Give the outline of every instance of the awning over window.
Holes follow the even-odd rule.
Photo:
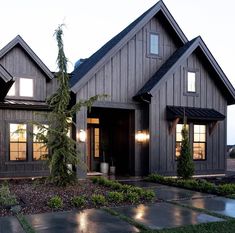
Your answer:
[[[184,115],[190,120],[215,121],[220,121],[225,119],[225,116],[219,112],[213,109],[203,108],[184,107],[172,106],[167,106],[167,119],[170,120],[174,120],[177,118],[183,119]]]

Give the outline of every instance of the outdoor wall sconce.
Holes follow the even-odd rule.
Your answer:
[[[86,140],[86,131],[81,129],[79,132],[78,137],[80,142],[85,142]]]
[[[148,139],[149,141],[149,134],[145,131],[146,132],[142,131],[137,131],[136,136],[135,134],[135,138],[138,143],[142,143],[147,141]]]

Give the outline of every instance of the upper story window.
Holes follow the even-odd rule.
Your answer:
[[[149,40],[149,51],[150,55],[159,55],[159,35],[155,33],[150,33]]]
[[[29,78],[17,78],[8,93],[7,96],[14,97],[14,96],[25,97],[33,97],[34,95],[34,88],[33,79]]]
[[[188,70],[187,75],[187,92],[196,92],[196,73],[194,72],[189,72]]]

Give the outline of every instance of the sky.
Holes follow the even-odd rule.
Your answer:
[[[0,49],[4,46],[17,35],[21,36],[48,67],[52,72],[57,69],[56,63],[57,49],[55,38],[53,36],[55,30],[59,24],[65,24],[64,35],[65,52],[69,60],[69,71],[73,70],[74,63],[80,58],[85,58],[91,55],[111,38],[118,33],[133,21],[145,11],[157,2],[157,0],[51,0],[0,0],[1,5],[0,26],[2,32],[0,38]],[[235,61],[234,57],[235,51],[235,13],[234,15],[235,4],[235,0],[163,0],[167,7],[189,40],[201,34],[203,39],[232,84],[235,86],[235,72],[234,65]],[[235,144],[235,106],[228,107],[228,144]]]

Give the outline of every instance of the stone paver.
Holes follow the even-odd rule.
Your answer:
[[[0,233],[24,233],[24,231],[17,219],[16,217],[1,217],[0,220]]]
[[[135,207],[125,206],[127,207],[117,207],[112,209],[131,218],[147,226],[152,229],[172,228],[186,225],[202,223],[221,221],[223,221],[222,219],[218,218],[189,209],[168,203],[160,202],[162,203],[158,203],[146,205],[141,204]]]
[[[65,233],[69,232],[84,233],[118,233],[135,232],[139,232],[138,229],[121,220],[117,217],[113,216],[106,212],[102,210],[92,209],[86,209],[88,210],[80,211],[62,212],[41,214],[26,216],[26,217],[29,222],[38,233]]]
[[[222,197],[215,197],[211,198],[204,198],[200,199],[188,200],[180,201],[181,204],[186,204],[194,207],[206,209],[213,212],[225,215],[230,217],[234,217],[235,219],[235,200],[233,199],[226,198]]]
[[[135,186],[143,188],[147,188],[158,187],[162,186],[159,184],[150,182],[142,181],[119,181],[123,184],[126,184]]]

